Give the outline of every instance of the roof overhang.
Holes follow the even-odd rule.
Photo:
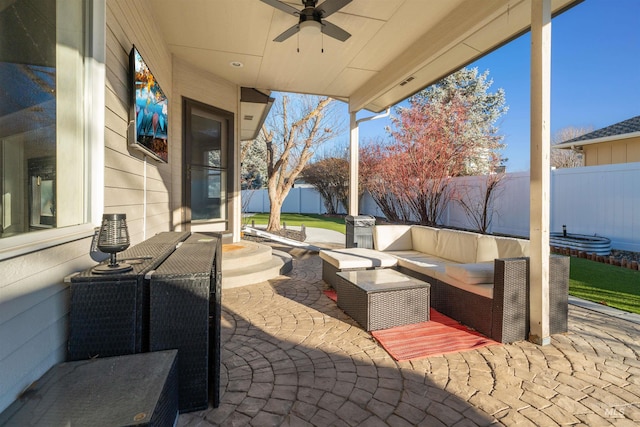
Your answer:
[[[275,99],[263,92],[253,88],[242,87],[240,100],[241,104],[240,109],[240,118],[241,130],[240,141],[246,141],[256,139],[264,122],[265,121]]]
[[[482,8],[474,7],[477,0],[469,0],[459,4],[457,8],[404,50],[388,67],[351,95],[350,99],[351,111],[357,111],[364,108],[375,112],[379,112],[401,101],[524,34],[530,29],[531,17],[530,0],[512,2],[494,1],[482,1]],[[554,16],[584,0],[572,1],[560,0],[551,2]]]
[[[614,135],[598,138],[587,140],[575,141],[563,143],[558,144],[553,146],[553,148],[562,149],[573,149],[580,148],[587,145],[618,141],[634,138],[640,138],[640,132],[633,132],[631,133]]]
[[[317,94],[347,101],[352,112],[364,109],[379,113],[528,31],[531,24],[531,0],[354,0],[332,15],[327,20],[352,34],[344,43],[323,35],[310,38],[294,36],[280,43],[272,40],[296,22],[296,17],[276,9],[259,0],[178,1],[174,0],[150,0],[151,11],[171,53],[193,66],[214,74],[241,87],[260,88],[275,91]],[[583,0],[550,0],[552,14],[558,14]],[[301,0],[285,0],[293,8],[302,9]]]

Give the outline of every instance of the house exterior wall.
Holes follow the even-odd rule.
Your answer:
[[[57,246],[0,262],[0,270],[2,274],[0,289],[0,358],[0,412],[16,399],[23,390],[56,363],[65,360],[66,354],[69,303],[68,286],[63,280],[65,276],[75,271],[81,271],[93,263],[88,255],[91,239],[81,239],[70,243]]]
[[[598,143],[583,146],[585,161],[585,166],[594,166],[612,164],[640,162],[640,137],[634,137],[621,140]]]
[[[132,245],[159,232],[171,229],[171,211],[170,206],[174,164],[180,161],[170,153],[168,163],[156,161],[129,147],[127,137],[130,99],[129,88],[129,53],[135,45],[159,83],[168,99],[171,110],[179,101],[172,88],[173,71],[171,54],[163,42],[161,34],[148,12],[149,6],[146,1],[134,1],[111,0],[106,3],[107,11],[106,46],[105,131],[105,180],[104,213],[126,213]],[[170,150],[175,151],[175,135],[180,134],[179,124],[170,117],[169,142]]]
[[[67,346],[69,299],[68,285],[64,283],[64,278],[71,273],[85,269],[93,264],[89,252],[95,217],[92,210],[97,203],[93,198],[85,202],[92,207],[87,209],[85,223],[4,238],[0,258],[0,412],[10,405],[28,385],[37,379],[56,363],[65,360]],[[87,0],[86,5],[90,12],[90,25],[95,25],[98,31],[88,41],[91,48],[84,58],[84,68],[86,72],[85,103],[92,106],[84,111],[90,119],[88,128],[73,134],[72,138],[80,138],[80,133],[88,135],[87,153],[89,158],[84,165],[77,165],[78,159],[66,153],[60,153],[68,167],[88,171],[99,176],[86,183],[92,197],[102,199],[102,162],[93,158],[96,151],[102,158],[103,96],[104,77],[103,56],[105,11],[103,2],[99,0]],[[56,5],[74,7],[75,3],[67,2]],[[79,187],[83,187],[84,182],[72,182]],[[97,101],[99,105],[93,106],[90,101]],[[59,93],[62,98],[69,93]],[[76,54],[68,50],[71,56]]]
[[[72,273],[84,270],[96,264],[89,255],[93,227],[102,213],[126,213],[132,245],[159,232],[180,228],[182,215],[182,95],[234,113],[236,120],[234,124],[235,145],[238,145],[237,119],[239,107],[239,88],[215,76],[201,72],[172,57],[148,11],[149,5],[146,0],[90,0],[99,18],[92,22],[101,44],[96,48],[104,50],[104,72],[104,102],[100,99],[100,120],[89,121],[88,127],[104,125],[104,147],[99,141],[98,159],[90,159],[91,165],[86,165],[94,176],[104,175],[104,186],[92,189],[88,195],[91,211],[87,223],[75,234],[65,233],[58,241],[40,242],[25,250],[18,250],[14,257],[0,258],[0,412],[9,406],[29,384],[36,380],[55,364],[65,360],[68,334],[69,287],[63,279]],[[129,108],[129,54],[134,43],[158,80],[170,103],[169,162],[163,163],[144,158],[141,152],[128,148],[127,131]],[[239,197],[230,196],[229,201],[239,206]],[[237,230],[239,236],[239,225],[230,221]],[[89,141],[94,145],[99,138]]]
[[[107,2],[107,48],[105,158],[105,212],[126,212],[132,243],[136,243],[161,231],[186,229],[185,210],[183,206],[183,96],[233,113],[235,120],[233,124],[235,153],[239,145],[238,134],[239,86],[199,69],[171,55],[163,40],[159,30],[146,11],[149,5],[142,1],[115,0]],[[129,53],[134,43],[169,99],[169,163],[155,161],[128,147],[127,138],[127,128],[129,112]],[[233,191],[228,197],[230,230],[235,228],[234,213],[240,210],[232,208],[239,203]],[[237,183],[237,178],[231,173],[228,178]]]
[[[172,140],[176,142],[170,146],[170,157],[174,159],[171,164],[173,180],[171,189],[173,196],[171,203],[172,217],[172,226],[181,231],[185,226],[185,212],[182,207],[183,197],[183,149],[183,136],[182,129],[183,107],[182,98],[188,98],[233,113],[234,117],[233,130],[234,134],[233,161],[235,168],[229,169],[239,171],[239,162],[237,154],[239,150],[239,87],[236,85],[214,75],[200,70],[178,58],[173,57],[173,97],[171,109],[171,127],[176,130],[172,135]],[[239,226],[234,219],[239,210],[239,193],[235,191],[228,195],[229,213],[229,230],[237,230],[234,235],[239,236]],[[233,188],[239,188],[238,178],[231,172],[227,178],[233,180]]]

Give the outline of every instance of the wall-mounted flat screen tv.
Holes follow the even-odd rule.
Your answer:
[[[134,45],[130,54],[131,100],[130,123],[131,147],[142,151],[146,154],[156,159],[164,162],[168,162],[168,100],[157,81],[137,49]]]

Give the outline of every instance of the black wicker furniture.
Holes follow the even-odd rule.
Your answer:
[[[436,310],[451,317],[489,337],[499,342],[508,343],[528,339],[529,329],[529,288],[529,258],[495,259],[495,276],[493,286],[493,298],[482,296],[452,285],[442,280],[404,268],[399,269],[406,274],[431,282],[431,306]],[[569,257],[553,255],[550,258],[550,334],[565,333],[568,329],[568,297]]]
[[[505,343],[529,339],[529,241],[522,239],[486,235],[460,231],[420,226],[381,225],[375,227],[373,235],[376,249],[397,257],[397,270],[407,275],[429,282],[431,286],[431,307],[497,341]],[[567,332],[569,265],[569,257],[552,255],[550,259],[550,334]]]
[[[154,236],[124,251],[121,256],[128,259],[133,268],[127,272],[112,274],[96,274],[90,269],[70,277],[71,298],[68,349],[68,361],[81,360],[172,349],[178,349],[177,368],[179,379],[179,411],[184,412],[205,409],[210,402],[214,408],[219,406],[221,290],[221,236],[217,234],[193,234],[186,232],[165,232]]]
[[[62,363],[54,366],[28,388],[21,397],[0,414],[0,426],[28,426],[171,426],[176,424],[178,412],[177,350],[169,350],[161,352],[145,353]]]
[[[210,310],[210,296],[220,298],[220,284],[216,279],[218,275],[214,263],[221,244],[221,238],[196,233],[191,236],[180,246],[154,271],[149,274],[150,284],[150,298],[149,345],[151,351],[170,349],[178,349],[179,401],[179,410],[183,412],[207,409],[210,391],[214,407],[218,405],[218,394],[219,382],[215,381],[210,385],[209,370],[214,378],[219,378],[220,366],[219,353],[220,355],[219,340],[209,338],[211,333],[219,332],[219,314],[211,313],[212,318],[218,320],[211,330],[209,322]]]
[[[377,330],[428,321],[430,317],[430,284],[390,269],[372,270],[350,271],[337,273],[336,290],[338,298],[338,306],[342,309],[361,325],[366,331]]]
[[[144,277],[146,273],[158,267],[175,249],[177,245],[189,236],[190,232],[162,232],[120,253],[119,259],[127,259],[133,268],[129,271],[116,274],[96,274],[91,268],[70,277],[70,291],[71,297],[69,318],[70,332],[68,343],[68,360],[82,360],[95,357],[108,357],[148,351],[148,316],[149,310],[148,299],[149,289]]]

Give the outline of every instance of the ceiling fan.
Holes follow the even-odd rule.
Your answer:
[[[324,19],[342,8],[353,0],[326,0],[320,5],[316,7],[318,0],[302,0],[304,8],[299,10],[279,0],[260,0],[263,2],[286,13],[299,17],[299,22],[285,31],[274,39],[275,42],[282,42],[300,31],[308,28],[313,29],[318,29],[324,34],[340,41],[346,41],[351,35],[351,34]]]

